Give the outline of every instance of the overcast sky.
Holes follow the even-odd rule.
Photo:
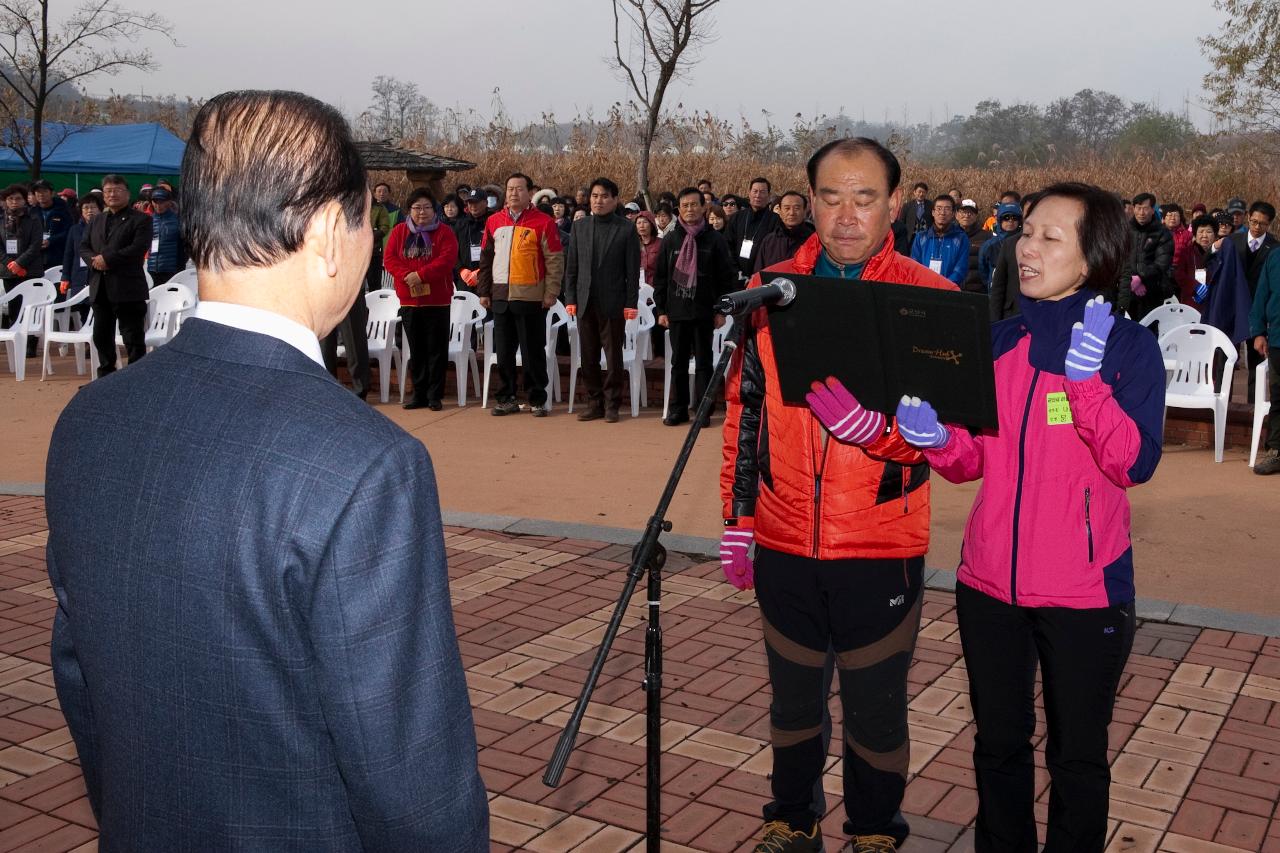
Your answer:
[[[1208,119],[1197,105],[1206,64],[1196,38],[1216,30],[1222,19],[1209,0],[1164,0],[1158,4],[1087,0],[1059,4],[921,0],[912,4],[855,0],[724,0],[713,12],[717,40],[705,48],[693,73],[672,89],[669,103],[759,123],[762,109],[788,127],[795,112],[835,114],[842,107],[851,118],[925,121],[971,110],[981,98],[1044,103],[1087,87],[1179,111],[1189,95],[1192,120],[1203,127]],[[173,24],[179,48],[149,39],[161,68],[152,74],[129,72],[91,82],[89,91],[208,96],[233,88],[285,88],[303,90],[355,115],[368,104],[371,78],[384,74],[415,81],[437,105],[472,108],[489,117],[495,86],[514,119],[535,119],[546,109],[565,120],[591,109],[598,115],[629,93],[603,62],[612,51],[612,17],[608,0],[410,0],[406,2],[338,2],[323,0],[169,0],[156,6]]]

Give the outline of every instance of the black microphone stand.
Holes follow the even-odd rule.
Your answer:
[[[549,787],[558,786],[574,746],[582,719],[619,629],[628,604],[641,578],[648,575],[647,593],[648,623],[646,633],[643,689],[646,697],[646,850],[650,853],[659,853],[661,826],[660,800],[662,649],[662,631],[660,620],[661,574],[666,560],[666,551],[659,541],[660,533],[672,531],[672,523],[665,517],[705,420],[709,417],[718,390],[741,339],[743,325],[750,320],[750,314],[733,315],[733,326],[726,337],[721,354],[655,510],[638,544],[634,547],[627,579],[574,709],[558,742],[542,781]],[[722,303],[717,310],[723,314],[730,314],[732,308]]]

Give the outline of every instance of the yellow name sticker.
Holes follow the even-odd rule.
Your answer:
[[[1071,409],[1065,392],[1052,392],[1047,395],[1047,424],[1052,425],[1073,424]]]

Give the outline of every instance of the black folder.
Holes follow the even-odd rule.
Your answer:
[[[764,285],[781,276],[796,283],[796,298],[789,306],[769,308],[769,325],[784,403],[803,405],[812,383],[835,375],[866,408],[892,416],[903,394],[916,396],[932,404],[942,422],[993,428],[998,426],[990,333],[989,304],[985,295],[872,281],[836,279],[775,273],[762,276]]]

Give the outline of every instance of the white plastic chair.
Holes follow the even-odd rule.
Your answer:
[[[395,329],[399,319],[400,301],[394,290],[376,290],[366,294],[365,298],[368,309],[368,318],[366,326],[369,359],[378,361],[380,385],[380,399],[382,403],[388,403],[392,368],[396,369],[403,389],[403,364],[400,351],[395,342]]]
[[[1165,299],[1162,305],[1176,305],[1180,304],[1180,300],[1178,299],[1176,295],[1172,295]]]
[[[1262,433],[1263,422],[1271,410],[1271,403],[1269,399],[1268,378],[1268,361],[1264,360],[1255,368],[1255,392],[1252,434],[1249,467],[1255,466]]]
[[[555,353],[556,343],[559,328],[568,324],[570,319],[563,304],[557,300],[546,312],[545,323],[545,349],[548,378],[547,387],[547,404],[549,408],[553,400],[557,401],[561,398],[560,389],[558,360]],[[494,341],[494,325],[491,319],[485,326],[484,335],[486,353],[482,397],[482,407],[486,409],[492,371],[498,361]],[[516,366],[522,366],[522,359],[518,349],[516,355]]]
[[[381,276],[380,283],[380,289],[387,290],[394,290],[394,279],[391,273],[384,269]]]
[[[77,375],[85,375],[84,354],[81,344],[89,354],[90,379],[96,376],[98,364],[97,352],[92,341],[94,318],[92,311],[82,326],[76,330],[58,330],[51,328],[47,330],[44,338],[41,380],[54,373],[49,353],[50,344],[68,345],[72,348],[76,361]],[[85,288],[81,293],[87,293],[89,288]],[[53,313],[49,311],[46,316]]]
[[[69,310],[88,301],[91,289],[87,286],[62,302],[55,303],[48,311],[52,319],[51,331],[62,332],[67,332],[84,325],[80,320],[79,312]]]
[[[44,338],[47,307],[53,304],[57,294],[57,286],[44,279],[36,278],[22,283],[6,295],[5,302],[21,295],[22,304],[11,328],[0,330],[0,340],[5,346],[9,369],[19,382],[25,378],[25,366],[28,338]]]
[[[652,314],[656,307],[653,287],[647,284],[640,284],[638,298],[638,308],[641,313],[647,309]],[[638,343],[638,351],[642,359],[646,361],[652,360],[653,356],[652,341],[652,335],[642,336]]]
[[[1227,408],[1232,382],[1233,371],[1238,358],[1238,352],[1226,335],[1215,327],[1196,323],[1175,327],[1160,336],[1159,345],[1167,362],[1176,362],[1166,392],[1166,407],[1181,408],[1211,409],[1214,414],[1215,440],[1215,462],[1222,462],[1225,436]],[[1226,358],[1219,392],[1214,392],[1214,356],[1219,350]]]
[[[188,267],[178,272],[169,280],[168,284],[181,284],[187,286],[198,299],[198,288],[197,273],[194,268]]]
[[[60,264],[46,269],[43,277],[53,282],[60,282],[61,280],[62,265]]]
[[[144,339],[146,347],[150,351],[169,342],[176,334],[180,326],[182,314],[194,309],[196,302],[194,295],[185,285],[168,283],[151,290],[148,308],[148,322]]]
[[[1175,302],[1166,302],[1152,310],[1139,321],[1142,326],[1149,328],[1153,325],[1157,325],[1157,332],[1162,338],[1165,333],[1181,326],[1200,323],[1201,315],[1199,311],[1193,307]]]
[[[717,364],[723,351],[724,344],[732,327],[733,321],[733,316],[726,316],[724,324],[719,328],[714,330],[712,346],[712,365]],[[671,340],[669,329],[666,333],[666,351],[667,355],[664,379],[664,395],[663,418],[668,417],[672,385]],[[690,384],[690,399],[696,407],[699,401],[693,399],[694,384],[696,375],[696,361],[691,356],[688,366],[688,380]]]
[[[627,370],[629,377],[632,417],[638,417],[641,404],[647,405],[647,391],[645,377],[645,365],[639,351],[639,339],[648,336],[649,331],[654,327],[655,319],[652,311],[642,309],[636,319],[626,321],[626,332],[623,345],[623,367]]]
[[[475,390],[480,391],[480,380],[477,356],[473,346],[473,330],[476,324],[484,319],[485,311],[475,294],[465,291],[455,291],[451,305],[449,357],[454,366],[458,392],[458,407],[465,407],[468,374]],[[405,345],[405,361],[408,361],[408,344],[406,340]]]

